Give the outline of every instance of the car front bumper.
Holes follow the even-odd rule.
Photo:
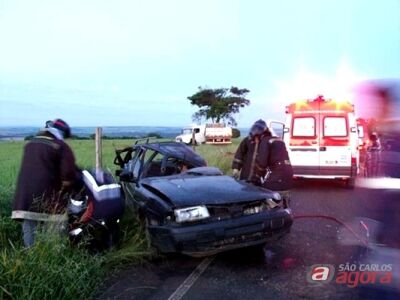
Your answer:
[[[275,211],[266,211],[255,214],[217,221],[210,221],[209,223],[187,224],[180,225],[174,224],[162,226],[148,226],[152,244],[162,252],[167,253],[178,252],[194,256],[202,256],[214,254],[222,251],[255,245],[278,239],[289,232],[293,221],[292,213],[290,209],[282,209]]]

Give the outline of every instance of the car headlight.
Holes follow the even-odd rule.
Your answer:
[[[268,198],[267,197],[266,202],[267,206],[271,209],[278,207],[281,207],[281,204],[282,202],[283,201],[274,199]]]
[[[264,203],[259,203],[259,204],[244,208],[243,213],[244,215],[248,215],[255,214],[259,213],[265,210],[266,210],[266,204]]]
[[[276,202],[278,202],[282,200],[282,199],[281,195],[277,192],[273,192],[272,195],[272,199]]]
[[[210,217],[210,215],[206,206],[197,206],[193,207],[189,207],[180,209],[175,209],[174,211],[176,222],[181,223],[186,222],[190,222],[199,220],[204,219]]]

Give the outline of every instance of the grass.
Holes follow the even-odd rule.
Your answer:
[[[39,234],[38,241],[31,249],[27,250],[22,247],[20,224],[10,219],[12,201],[25,142],[21,141],[12,141],[8,142],[0,142],[0,284],[0,299],[86,299],[90,298],[103,277],[110,271],[121,265],[140,262],[144,261],[152,256],[148,243],[143,232],[139,230],[138,220],[131,218],[132,212],[127,211],[126,216],[120,224],[123,229],[121,245],[104,255],[90,255],[83,250],[76,248],[71,248],[66,240],[45,231]],[[235,140],[233,144],[224,146],[204,145],[196,147],[195,151],[205,158],[209,166],[217,166],[225,173],[230,174],[230,167],[234,153],[240,140]],[[78,166],[85,169],[90,169],[95,165],[94,140],[73,140],[68,142],[74,151]],[[115,148],[130,146],[133,141],[125,140],[103,140],[103,167],[114,174],[116,167],[113,163]]]
[[[101,267],[104,258],[99,256],[91,256],[85,252],[78,249],[71,248],[65,239],[61,239],[58,235],[42,233],[35,246],[31,249],[27,250],[20,247],[12,249],[3,249],[0,253],[0,268],[4,271],[1,271],[0,288],[0,298],[19,299],[78,299],[85,298],[91,295],[98,283],[98,279],[104,271]]]

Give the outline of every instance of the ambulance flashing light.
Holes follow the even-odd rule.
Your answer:
[[[296,114],[303,113],[312,113],[317,112],[328,111],[334,113],[354,112],[354,105],[348,101],[344,100],[340,100],[326,99],[321,95],[314,99],[301,100],[286,106],[286,113],[292,113]]]

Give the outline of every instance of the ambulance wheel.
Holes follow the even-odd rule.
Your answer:
[[[346,184],[346,188],[349,189],[354,189],[355,185],[355,178],[348,178],[345,183]]]

